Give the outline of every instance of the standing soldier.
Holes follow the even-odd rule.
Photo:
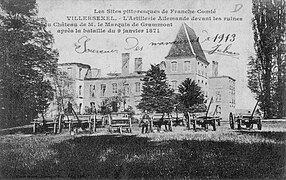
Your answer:
[[[149,132],[148,131],[148,129],[150,122],[150,117],[147,112],[146,110],[145,110],[140,123],[139,125],[142,126],[142,133],[144,133],[144,129],[145,129],[145,133]]]

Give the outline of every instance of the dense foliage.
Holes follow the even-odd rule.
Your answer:
[[[0,18],[0,86],[0,100],[1,127],[5,127],[9,126],[18,125],[25,121],[29,121],[34,118],[39,114],[44,113],[49,104],[49,100],[53,98],[53,89],[50,82],[45,77],[46,74],[51,74],[55,72],[58,53],[52,48],[53,38],[51,34],[46,31],[46,20],[37,17],[37,6],[35,0],[0,0],[0,9],[1,13]]]
[[[256,99],[260,102],[260,106],[263,112],[265,118],[280,117],[285,116],[286,108],[286,48],[285,44],[286,32],[286,9],[284,0],[277,0],[273,1],[269,0],[253,0],[253,11],[254,17],[252,22],[253,26],[256,57],[250,57],[248,75],[248,85],[252,92],[256,95]]]
[[[145,77],[143,79],[143,90],[141,96],[142,97],[140,102],[137,107],[142,110],[144,111],[145,110],[149,112],[157,112],[164,113],[162,112],[168,113],[172,112],[174,109],[174,93],[172,89],[169,86],[167,82],[166,74],[165,74],[164,70],[160,69],[159,65],[151,65],[151,69],[148,70]]]
[[[110,114],[112,112],[118,112],[121,103],[125,101],[124,100],[121,95],[117,95],[119,96],[114,96],[105,98],[102,102],[100,108],[101,113],[106,114]]]
[[[197,85],[198,84],[194,81],[188,78],[183,81],[181,85],[180,84],[178,88],[179,90],[179,94],[178,99],[179,97],[179,103],[183,105],[179,107],[183,107],[185,111],[193,112],[206,110],[204,109],[205,105],[203,104],[204,100],[204,95],[201,90],[201,87]]]
[[[55,74],[52,75],[52,85],[55,90],[54,97],[55,106],[50,107],[50,110],[55,110],[58,112],[63,112],[64,110],[67,111],[67,106],[68,102],[70,102],[74,108],[75,106],[76,108],[77,104],[75,100],[75,91],[74,93],[75,87],[75,80],[66,72],[59,69],[58,69]],[[57,109],[52,109],[53,107],[57,107]]]

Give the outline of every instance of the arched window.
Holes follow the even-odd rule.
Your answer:
[[[172,72],[176,72],[177,70],[177,63],[178,62],[175,61],[171,62],[171,70]]]
[[[190,61],[185,61],[184,64],[184,70],[185,72],[189,72],[190,70]]]
[[[221,102],[221,92],[220,91],[216,91],[216,102]]]
[[[171,81],[171,86],[175,91],[177,88],[177,81]]]

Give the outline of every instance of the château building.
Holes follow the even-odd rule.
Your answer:
[[[228,114],[235,111],[235,80],[228,76],[218,76],[218,64],[216,61],[212,61],[211,67],[202,49],[194,30],[184,23],[183,23],[180,28],[167,56],[166,55],[165,60],[160,63],[160,68],[164,69],[166,74],[169,85],[176,91],[178,90],[178,86],[187,78],[189,78],[196,81],[199,86],[201,87],[206,99],[211,100],[212,98],[212,104],[210,108],[209,115],[219,115],[225,120],[228,118]],[[80,63],[63,63],[58,65],[59,69],[68,73],[75,81],[75,99],[77,104],[76,111],[79,113],[85,113],[85,109],[92,107],[96,109],[100,107],[104,98],[121,95],[125,100],[121,107],[123,109],[130,106],[138,113],[141,113],[135,106],[140,102],[142,87],[142,83],[141,79],[144,77],[145,73],[142,68],[143,59],[139,57],[131,60],[129,53],[122,53],[122,61],[121,73],[112,73],[102,76],[100,69],[90,67],[89,65]],[[129,72],[130,64],[134,65],[135,72]]]

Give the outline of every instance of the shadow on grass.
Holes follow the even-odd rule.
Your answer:
[[[159,178],[260,178],[285,178],[285,166],[286,162],[285,145],[279,144],[260,143],[250,144],[240,144],[229,141],[220,142],[208,141],[186,140],[172,140],[155,142],[146,137],[130,136],[103,135],[101,136],[90,136],[80,137],[64,141],[56,144],[52,144],[49,148],[56,152],[56,154],[35,164],[29,168],[25,166],[21,167],[19,164],[8,163],[1,167],[1,171],[5,177],[44,177],[83,178],[108,179]],[[16,159],[17,155],[13,155],[12,159]]]
[[[0,130],[0,135],[15,134],[31,134],[33,133],[32,126],[26,125],[27,126],[18,127],[3,129]]]
[[[260,136],[266,139],[268,139],[278,141],[286,141],[286,132],[282,132],[268,131],[250,131],[247,130],[243,131],[237,131],[238,133],[243,134],[254,136]]]

